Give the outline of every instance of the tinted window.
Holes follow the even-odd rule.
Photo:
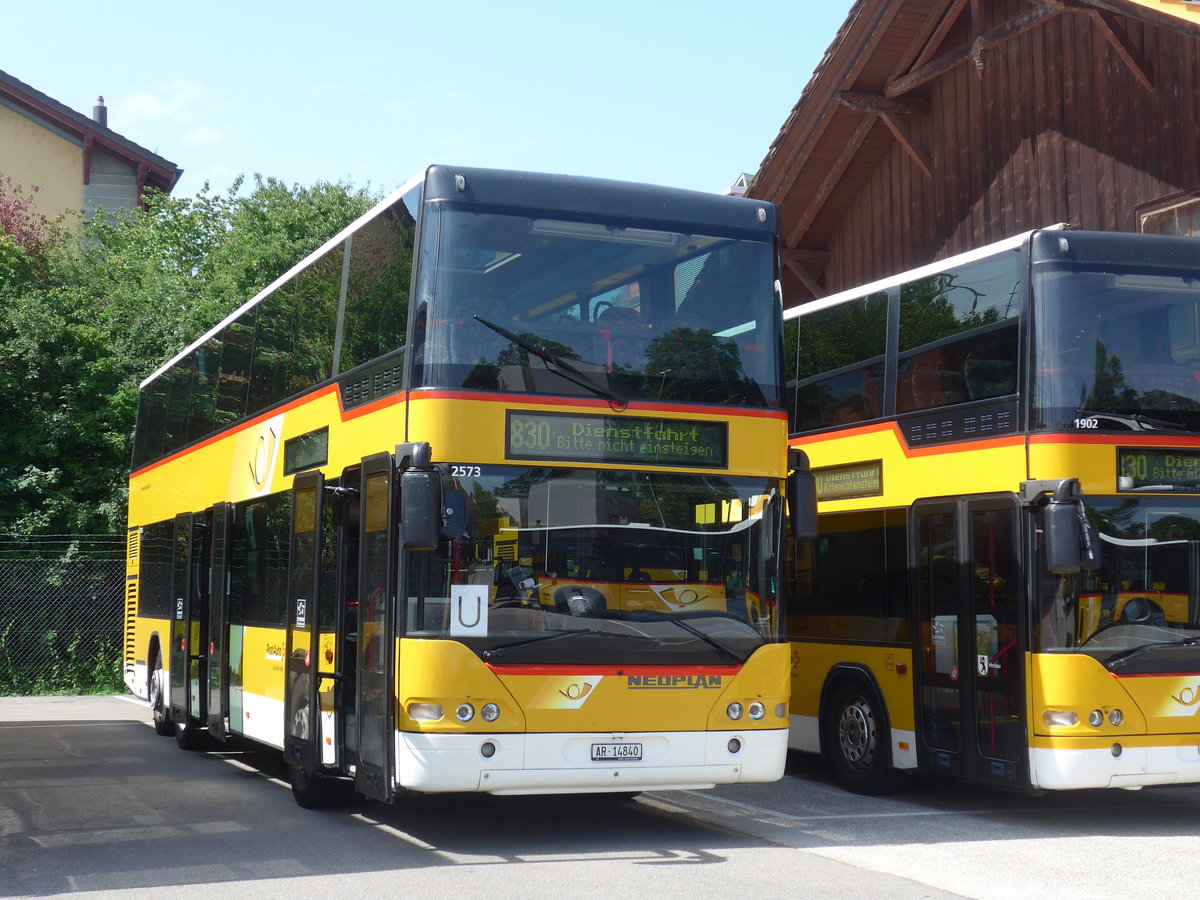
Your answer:
[[[801,431],[875,418],[883,415],[884,393],[884,359],[887,329],[887,293],[881,292],[797,318],[796,380],[791,383],[792,432]]]
[[[353,235],[345,291],[345,309],[337,371],[345,371],[373,360],[404,345],[408,310],[414,239],[414,219],[402,200],[386,213],[373,219]]]
[[[526,217],[444,209],[427,215],[428,229],[437,232],[438,256],[434,284],[422,283],[422,304],[415,315],[415,380],[424,386],[602,396],[610,389],[630,398],[776,406],[780,405],[778,312],[773,292],[772,246],[765,242],[614,223]],[[575,371],[565,376],[557,358]]]
[[[259,303],[250,386],[250,409],[258,410],[305,390],[329,378],[332,368],[333,348],[342,269],[345,251],[344,244],[338,244]]]
[[[908,601],[905,510],[891,509],[821,517],[820,536],[795,583],[789,611],[789,633],[792,638],[819,638],[885,641],[907,641]]]
[[[900,292],[899,364],[896,403],[896,413],[936,408],[962,402],[1006,395],[1016,390],[1017,352],[1017,317],[1021,309],[1022,254],[1007,252],[903,285]]]
[[[1036,277],[1035,412],[1040,427],[1077,429],[1126,430],[1162,429],[1193,430],[1200,426],[1200,271],[1180,268],[1171,270],[1123,266],[1093,269],[1058,264],[1039,266]]]
[[[139,551],[139,615],[144,617],[169,618],[173,607],[172,599],[173,545],[174,524],[172,520],[144,526],[141,531]]]
[[[230,585],[230,621],[236,624],[281,625],[285,624],[291,509],[290,494],[281,494],[236,505],[232,531],[229,569]]]

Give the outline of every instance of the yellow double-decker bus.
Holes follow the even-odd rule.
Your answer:
[[[935,773],[1033,791],[1200,782],[1200,254],[1193,239],[1046,228],[787,311],[788,340],[797,347],[789,393],[794,444],[809,453],[819,497],[820,538],[793,550],[789,623],[793,657],[790,744],[826,755],[839,782],[860,793],[885,789],[900,772]]]
[[[238,736],[282,751],[301,806],[328,804],[352,789],[385,802],[406,791],[627,792],[778,779],[786,756],[788,653],[780,601],[788,456],[774,208],[764,202],[604,180],[433,166],[341,232],[142,383],[129,500],[126,681],[152,708],[156,729],[188,748]],[[652,563],[651,595],[634,604],[632,565]]]

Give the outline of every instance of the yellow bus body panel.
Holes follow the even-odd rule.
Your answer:
[[[814,642],[792,642],[791,647],[791,715],[819,718],[822,692],[828,675],[835,666],[847,665],[869,670],[878,686],[893,729],[915,731],[915,719],[913,705],[912,652],[908,647]]]
[[[805,450],[814,471],[829,466],[876,461],[880,463],[882,491],[866,497],[822,500],[819,505],[821,513],[885,507],[904,507],[923,497],[1017,491],[1025,476],[1026,456],[1025,439],[1020,436],[975,441],[967,445],[960,444],[914,448],[906,447],[896,423],[880,423],[828,434],[791,439],[791,445]]]
[[[775,709],[787,703],[787,644],[772,644],[760,648],[741,666],[491,666],[458,641],[404,640],[400,641],[397,724],[399,730],[421,732],[500,733],[508,732],[549,733],[674,731],[779,729],[785,725]],[[757,721],[746,715],[736,722],[729,721],[725,708],[736,700],[745,710],[753,700],[763,703],[767,713]],[[435,722],[414,719],[407,713],[412,703],[439,704],[445,712],[442,719]],[[460,723],[453,712],[464,701],[473,705],[477,714],[470,722]],[[477,713],[486,702],[500,706],[500,716],[494,723],[485,722]]]
[[[1159,735],[1186,734],[1193,748],[1200,733],[1200,675],[1143,675],[1117,678],[1093,658],[1080,654],[1031,654],[1030,701],[1030,732],[1040,738],[1050,738],[1056,747],[1062,739],[1079,739],[1129,742],[1144,737],[1146,743],[1160,744]],[[1071,711],[1077,714],[1080,723],[1074,726],[1048,726],[1041,716],[1044,710]],[[1093,728],[1088,722],[1088,714],[1097,709],[1103,713],[1102,725]],[[1110,711],[1121,710],[1123,721],[1114,727],[1109,720]]]

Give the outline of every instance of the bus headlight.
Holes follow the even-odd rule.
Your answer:
[[[461,703],[456,710],[456,716],[460,722],[466,723],[473,719],[475,712],[474,707],[468,703]]]
[[[1043,723],[1049,726],[1074,726],[1078,724],[1079,720],[1077,713],[1069,710],[1045,710],[1042,715]]]
[[[1089,715],[1089,723],[1092,727],[1097,728],[1103,724],[1104,720],[1104,715],[1101,709],[1093,709]]]
[[[444,712],[441,704],[429,703],[410,703],[408,707],[408,714],[410,718],[420,721],[439,721],[443,716]]]
[[[761,720],[765,714],[765,707],[761,702],[755,701],[750,704],[747,711],[750,718],[754,720]]]
[[[490,723],[496,721],[500,715],[500,710],[497,704],[489,702],[483,705],[480,711],[480,714],[483,720]]]
[[[1109,714],[1109,720],[1111,725],[1118,726],[1123,723],[1123,712],[1117,708],[1113,708]]]
[[[732,720],[739,720],[743,714],[743,708],[741,704],[737,702],[731,702],[727,707],[727,716]]]

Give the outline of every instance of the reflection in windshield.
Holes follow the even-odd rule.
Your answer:
[[[1038,623],[1041,650],[1057,650],[1079,648],[1125,674],[1164,671],[1194,671],[1200,662],[1200,648],[1190,641],[1200,637],[1200,502],[1197,498],[1089,497],[1088,516],[1101,535],[1103,564],[1095,572],[1043,578]]]
[[[1167,431],[1200,428],[1200,272],[1122,269],[1107,271],[1056,265],[1042,267],[1036,281],[1038,362],[1035,400],[1043,427],[1098,430]]]
[[[710,402],[758,406],[779,406],[778,333],[773,285],[773,251],[770,243],[709,235],[448,210],[437,214],[440,248],[437,282],[422,287],[414,327],[417,350],[416,385],[526,393],[578,394],[608,391],[620,398]]]
[[[731,664],[740,662],[765,642],[780,640],[774,552],[779,525],[778,500],[772,481],[752,478],[514,467],[484,467],[478,475],[444,479],[444,492],[461,497],[466,516],[447,525],[438,550],[411,555],[407,636],[460,639],[486,659],[510,662],[630,662]],[[464,601],[471,615],[455,617]]]

